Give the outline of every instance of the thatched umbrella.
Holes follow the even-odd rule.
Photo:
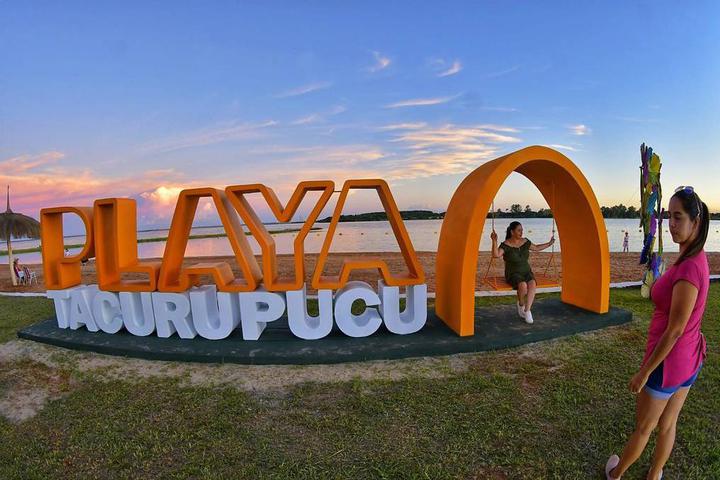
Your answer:
[[[21,214],[13,212],[10,207],[9,192],[10,188],[8,184],[7,191],[7,207],[5,212],[0,214],[0,240],[5,239],[7,246],[8,260],[9,268],[13,286],[17,285],[17,280],[13,268],[13,259],[12,252],[11,237],[20,238],[26,237],[31,238],[39,238],[40,234],[40,225],[38,221],[31,217]]]

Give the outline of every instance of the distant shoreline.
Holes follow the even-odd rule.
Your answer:
[[[187,238],[190,240],[199,239],[228,237],[226,233],[218,233],[214,234],[207,234],[191,235]],[[157,237],[138,239],[136,243],[153,243],[166,241],[168,237],[164,236],[162,237]],[[13,249],[13,254],[30,253],[34,253],[42,251],[39,245],[38,247],[19,249]],[[277,234],[298,232],[302,229],[292,229],[274,230],[268,232],[271,234]],[[68,249],[75,248],[80,248],[84,246],[84,242],[79,244],[65,244],[64,248]],[[7,250],[0,250],[0,257],[7,256]],[[320,227],[312,227],[310,231],[322,230]],[[243,232],[247,235],[251,235],[251,232]],[[194,227],[197,228],[213,228],[211,227]],[[154,231],[152,230],[143,230],[146,231]]]
[[[377,222],[388,221],[385,211],[340,216],[340,223],[367,222]],[[425,220],[443,220],[446,212],[439,213],[423,210],[400,211],[402,221]],[[509,212],[496,212],[495,219],[551,219],[552,215],[544,216],[541,209],[535,216],[526,216],[526,211],[518,214]],[[206,234],[192,235],[190,239],[226,237],[226,233]],[[12,253],[32,253],[41,251],[39,247],[14,249]],[[138,243],[160,242],[166,240],[167,236],[144,239],[138,239]],[[304,221],[287,222],[263,223],[267,226],[274,225],[302,225]],[[639,217],[623,217],[603,216],[604,220],[639,220]],[[270,234],[298,232],[300,228],[287,229],[270,231]],[[169,230],[169,226],[165,228],[138,229],[138,233]],[[219,228],[223,228],[223,225],[212,225],[208,226],[194,226],[192,230]],[[711,213],[711,221],[720,220],[720,213]],[[317,223],[329,223],[333,217],[326,217],[315,222]],[[84,244],[66,244],[65,248],[79,248]],[[17,243],[30,241],[34,239],[12,239]],[[83,237],[83,234],[65,236],[65,238]],[[6,250],[0,250],[0,257],[8,255]],[[492,218],[492,213],[488,212],[487,219]],[[314,227],[310,230],[323,230],[319,227]],[[250,232],[245,232],[247,236]]]
[[[549,219],[553,217],[551,210],[547,209],[541,209],[537,211],[531,210],[528,205],[524,210],[520,208],[520,205],[513,205],[512,210],[504,211],[499,209],[494,212],[488,211],[486,218],[520,219],[543,218]],[[633,208],[628,209],[622,205],[611,207],[600,207],[603,214],[603,219],[633,219],[640,220],[640,216],[637,210]],[[439,213],[427,210],[407,210],[399,212],[403,220],[431,220],[444,219],[446,212]],[[346,215],[341,215],[339,221],[343,222],[388,221],[386,211]],[[710,213],[711,220],[720,220],[720,213]],[[319,223],[329,223],[333,217],[326,217],[317,221]]]
[[[381,221],[388,221],[387,214],[384,210],[380,212],[371,212],[358,214],[344,215],[340,215],[339,222]],[[435,220],[444,218],[445,212],[439,213],[426,210],[408,210],[399,212],[401,216],[402,220]],[[319,223],[330,223],[333,217],[326,217],[317,221]]]
[[[326,272],[339,272],[345,260],[349,258],[355,260],[371,258],[385,261],[391,272],[403,272],[407,267],[402,254],[395,252],[332,252],[327,256]],[[641,280],[645,272],[645,266],[638,262],[638,253],[611,252],[609,256],[610,262],[610,281],[614,283]],[[40,263],[36,264],[27,263],[35,268],[40,283],[29,286],[11,286],[8,268],[0,268],[0,290],[20,292],[40,292],[45,291],[42,267]],[[435,292],[437,252],[427,251],[416,251],[417,256],[426,274],[426,282],[429,292]],[[237,264],[237,259],[232,255],[220,255],[216,256],[196,256],[184,258],[184,265],[190,265],[200,262],[227,262],[231,267],[235,276],[241,278],[243,274]],[[277,274],[281,277],[293,277],[296,273],[295,254],[277,254]],[[477,258],[478,266],[476,273],[476,289],[487,290],[487,286],[482,284],[482,280],[490,264],[490,252],[480,251]],[[546,266],[551,253],[547,252],[538,252],[531,255],[530,262],[535,272],[542,272]],[[91,259],[82,269],[83,284],[97,284],[96,262]],[[308,284],[308,291],[313,292],[309,285],[311,276],[319,257],[319,253],[306,253],[304,259],[306,280]],[[377,270],[356,270],[353,278],[373,284],[377,284]],[[711,274],[720,274],[720,252],[707,252]],[[494,262],[488,273],[491,277],[503,275],[503,262]],[[678,252],[668,252],[665,257],[669,265],[678,257]],[[128,275],[128,280],[144,278],[142,274],[133,273]],[[562,262],[557,262],[558,271],[562,276]],[[158,261],[162,258],[142,258],[146,261]],[[262,254],[255,254],[257,261],[262,262]],[[210,281],[204,278],[203,282]]]

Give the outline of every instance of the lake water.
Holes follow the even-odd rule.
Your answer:
[[[355,252],[400,251],[388,221],[339,223],[330,252]],[[611,253],[622,251],[622,239],[626,229],[630,234],[630,251],[641,252],[643,238],[638,219],[605,219]],[[442,220],[407,220],[405,224],[416,251],[437,251],[437,247]],[[189,240],[185,256],[203,256],[234,255],[226,237]],[[523,224],[526,237],[537,243],[544,243],[551,237],[552,219],[527,218],[518,220]],[[306,254],[320,252],[329,223],[315,224],[320,230],[310,232],[305,241]],[[138,250],[140,258],[157,258],[163,255],[165,242],[139,243]],[[278,254],[293,253],[293,241],[298,232],[274,234]],[[705,251],[720,251],[720,221],[712,221]],[[487,219],[479,251],[489,250],[491,221]],[[167,237],[168,229],[138,232],[138,238]],[[41,253],[19,254],[22,263],[41,263]],[[18,249],[39,246],[39,240],[13,241],[13,247]],[[193,234],[223,233],[222,227],[202,227],[193,229]],[[677,251],[665,224],[663,236],[666,251]],[[512,219],[495,219],[497,233],[502,239],[506,227]],[[267,226],[269,231],[290,228],[300,228],[301,224],[272,224]],[[66,243],[77,244],[84,242],[84,236],[66,237]],[[247,236],[255,253],[260,253],[259,245],[252,237]],[[561,249],[562,237],[557,233],[556,251]],[[0,257],[0,262],[6,262],[7,256]]]

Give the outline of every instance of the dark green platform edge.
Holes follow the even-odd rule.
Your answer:
[[[476,308],[475,336],[459,337],[436,317],[433,310],[428,310],[428,322],[421,331],[410,335],[394,335],[383,327],[370,337],[351,338],[334,329],[328,337],[313,341],[302,340],[290,334],[286,316],[269,324],[258,341],[244,341],[238,329],[227,339],[211,341],[198,337],[191,340],[181,339],[175,335],[169,339],[155,336],[141,337],[131,335],[125,331],[114,334],[57,328],[55,317],[19,330],[17,337],[71,349],[146,359],[214,363],[267,364],[325,364],[358,361],[444,355],[501,349],[626,323],[633,319],[630,311],[612,307],[607,314],[596,314],[562,303],[558,298],[538,300],[533,307],[534,325],[528,325],[518,316],[514,304]]]

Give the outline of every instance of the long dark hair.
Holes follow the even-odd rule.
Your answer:
[[[675,193],[671,198],[677,198],[681,203],[683,209],[693,221],[700,215],[700,229],[697,236],[686,249],[678,258],[675,263],[676,265],[700,252],[705,245],[709,229],[709,211],[707,206],[694,191],[687,189],[682,189]]]
[[[511,239],[512,233],[517,227],[521,225],[521,223],[517,221],[514,221],[510,223],[508,227],[507,227],[505,240]]]

